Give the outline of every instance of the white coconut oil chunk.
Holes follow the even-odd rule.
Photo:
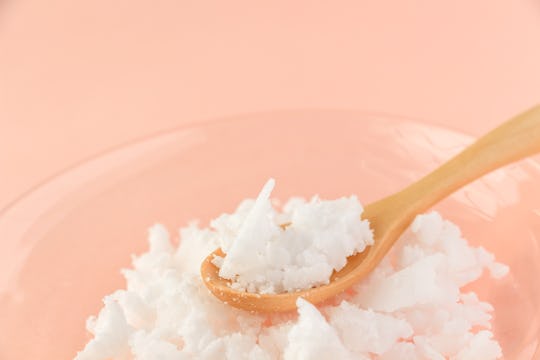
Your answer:
[[[290,291],[326,283],[333,271],[341,268],[350,254],[363,251],[373,240],[368,223],[361,220],[362,207],[354,196],[331,201],[291,199],[277,212],[269,199],[275,183],[270,179],[257,198],[244,200],[232,214],[224,214],[212,221],[210,227],[199,227],[195,221],[174,236],[161,224],[149,228],[149,251],[133,257],[132,267],[123,271],[126,282],[124,287],[105,297],[102,310],[87,321],[87,330],[93,337],[76,356],[76,360],[365,360],[492,360],[505,358],[494,330],[494,307],[469,287],[484,274],[492,276],[492,282],[508,273],[508,267],[499,263],[487,249],[471,246],[456,225],[434,212],[418,216],[372,273],[350,289],[324,305],[316,306],[301,298],[297,302],[298,312],[287,314],[259,314],[237,309],[221,302],[208,291],[200,276],[200,264],[212,250],[221,247],[228,256],[214,260],[221,266],[221,275],[229,278],[238,289],[263,293]],[[280,225],[291,223],[284,230]]]
[[[361,219],[363,208],[355,196],[345,197],[336,200],[326,201],[314,196],[309,202],[298,198],[291,199],[280,212],[273,207],[270,196],[275,184],[271,178],[264,186],[255,201],[243,205],[246,209],[237,215],[225,215],[215,220],[212,224],[224,236],[220,237],[220,246],[225,254],[224,258],[216,257],[213,263],[220,268],[219,276],[232,281],[231,288],[255,293],[268,294],[297,291],[329,283],[333,271],[338,271],[346,265],[347,257],[363,251],[373,243],[373,235],[368,221]],[[231,226],[231,221],[234,225],[239,224],[238,231]],[[231,216],[241,217],[231,220]]]

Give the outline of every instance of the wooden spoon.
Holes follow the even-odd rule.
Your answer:
[[[216,297],[232,306],[250,311],[263,312],[282,312],[296,309],[296,299],[301,297],[314,304],[320,303],[346,290],[370,273],[377,265],[416,216],[465,185],[498,168],[528,156],[540,152],[540,105],[513,118],[479,139],[459,154],[428,175],[399,192],[366,206],[362,217],[369,221],[374,232],[374,244],[361,253],[349,257],[345,267],[332,275],[329,284],[297,292],[274,294],[260,294],[236,291],[230,288],[228,280],[222,279],[219,275],[219,269],[210,262],[216,256],[224,256],[220,249],[209,255],[201,264],[201,276],[206,286]]]

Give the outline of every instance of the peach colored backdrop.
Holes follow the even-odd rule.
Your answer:
[[[181,124],[223,115],[283,108],[332,108],[363,109],[433,119],[442,124],[478,133],[522,109],[540,101],[540,0],[474,0],[430,1],[426,0],[278,1],[97,0],[92,1],[50,0],[0,0],[0,208],[36,183],[71,164],[114,145]]]

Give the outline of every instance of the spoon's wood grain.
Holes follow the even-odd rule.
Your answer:
[[[362,253],[349,257],[345,267],[333,275],[329,284],[299,292],[263,295],[236,291],[228,287],[228,281],[219,277],[219,269],[210,262],[215,255],[223,256],[221,249],[206,257],[201,266],[201,275],[204,283],[217,298],[235,307],[258,312],[282,312],[296,309],[296,298],[302,297],[314,304],[318,304],[347,289],[359,281],[373,270],[412,221],[417,214],[424,212],[438,202],[465,185],[500,167],[536,153],[540,152],[540,105],[515,117],[482,137],[462,152],[423,178],[397,193],[366,206],[363,217],[369,220],[375,236],[374,244]]]

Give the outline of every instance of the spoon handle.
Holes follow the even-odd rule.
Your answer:
[[[527,111],[518,115],[486,134],[453,158],[423,178],[396,194],[394,199],[399,205],[396,210],[406,211],[412,217],[427,210],[432,206],[449,195],[465,185],[496,169],[526,157],[540,152],[540,104]]]

